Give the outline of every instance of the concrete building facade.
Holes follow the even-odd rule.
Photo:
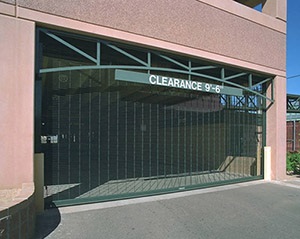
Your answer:
[[[56,1],[0,0],[0,7],[0,66],[1,78],[0,123],[1,127],[0,166],[0,189],[4,190],[34,185],[34,153],[45,154],[45,181],[57,185],[71,185],[67,193],[51,200],[63,201],[67,204],[81,202],[78,198],[105,184],[140,178],[151,181],[154,176],[157,183],[162,178],[184,177],[192,182],[194,174],[209,175],[218,171],[220,177],[221,172],[243,174],[243,179],[257,179],[263,177],[263,147],[271,146],[271,179],[279,180],[285,177],[286,131],[286,0],[249,1],[217,0],[162,1],[122,0],[85,1],[79,0]],[[206,183],[202,181],[191,185],[175,185],[169,190],[163,186],[159,192],[149,188],[137,194],[126,193],[122,197],[120,188],[113,199],[165,192],[196,188]],[[152,81],[162,79],[160,86],[148,86],[141,89],[136,78],[145,76],[137,74],[150,74]],[[179,82],[179,78],[192,82],[188,94],[193,100],[176,102],[181,97],[188,97]],[[93,85],[93,80],[106,78],[106,83],[117,80],[125,81],[125,85],[113,83],[104,90],[103,85]],[[51,118],[52,130],[58,124],[58,131],[47,134],[42,128],[49,123],[42,120],[45,115]],[[74,77],[80,79],[81,85],[61,87],[65,82]],[[177,87],[171,79],[178,79],[178,88],[172,97],[166,87]],[[142,121],[131,132],[128,112],[132,112],[132,122]],[[124,154],[136,159],[133,166],[126,160]],[[105,167],[106,180],[102,184],[100,172]],[[48,94],[52,89],[51,101],[45,101],[44,95]],[[137,97],[129,96],[135,88],[139,88]],[[73,122],[72,114],[79,114],[77,124]],[[230,183],[235,178],[223,179],[217,182]],[[164,96],[158,104],[154,92],[160,96]],[[61,88],[52,85],[59,78]],[[255,134],[257,139],[251,142],[246,140]],[[56,172],[69,176],[65,181]],[[80,138],[79,144],[73,148],[71,144]],[[50,145],[52,154],[45,150],[45,145]],[[76,160],[76,167],[75,179],[72,164]],[[262,12],[252,8],[261,4]],[[108,65],[114,65],[111,77]],[[179,148],[175,166],[175,148]],[[79,133],[71,134],[73,125]],[[93,186],[95,176],[101,181]],[[129,57],[128,64],[123,62],[123,57]],[[99,110],[112,104],[117,101],[115,106]],[[136,62],[144,66],[134,68]],[[81,146],[74,158],[71,153],[76,151]],[[86,183],[88,189],[79,189]],[[134,167],[131,177],[129,167]],[[99,104],[92,103],[97,97]],[[93,162],[95,149],[98,153]],[[110,158],[100,162],[101,157]],[[99,126],[105,125],[107,132]],[[89,90],[87,97],[83,90]],[[89,201],[97,201],[95,196]],[[55,117],[54,111],[61,115]],[[66,142],[65,150],[63,144],[64,138]],[[70,93],[75,86],[76,92]],[[85,129],[88,136],[84,139]],[[127,172],[120,173],[125,167]],[[115,90],[119,94],[114,98]],[[177,122],[177,116],[183,121]],[[87,64],[86,59],[94,64]],[[75,106],[77,113],[72,111]]]

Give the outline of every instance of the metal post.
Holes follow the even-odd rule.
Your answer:
[[[44,155],[43,153],[39,153],[34,155],[34,173],[35,193],[35,198],[36,210],[37,214],[43,213],[44,209]]]
[[[271,147],[269,146],[265,146],[264,149],[264,180],[269,181],[271,181]]]
[[[293,120],[293,151],[296,151],[296,122],[297,121]]]

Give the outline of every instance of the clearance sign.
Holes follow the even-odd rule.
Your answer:
[[[203,82],[181,79],[170,77],[151,74],[141,73],[132,71],[122,70],[117,69],[115,72],[115,80],[131,82],[138,83],[154,85],[168,87],[205,92],[211,93],[232,95],[241,96],[243,95],[242,89],[231,87],[213,84]]]

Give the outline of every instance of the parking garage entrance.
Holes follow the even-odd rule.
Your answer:
[[[265,92],[273,80],[270,77],[214,64],[185,56],[179,56],[123,44],[43,29],[37,29],[37,63],[36,92],[36,152],[44,152],[45,202],[65,205],[103,201],[180,191],[262,178],[262,149],[265,144],[265,111],[267,98]]]

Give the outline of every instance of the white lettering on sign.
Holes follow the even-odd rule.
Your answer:
[[[243,96],[243,90],[235,87],[231,87],[227,86],[213,84],[209,83],[175,78],[164,76],[143,73],[124,70],[116,69],[115,74],[115,80],[125,81],[137,83],[156,85],[160,86],[191,90],[197,91],[201,91],[211,93],[223,94],[230,95]]]
[[[173,87],[177,88],[194,90],[199,91],[205,91],[210,92],[212,91],[216,93],[220,93],[221,88],[223,88],[223,87],[219,85],[215,85],[206,83],[203,89],[203,84],[202,82],[187,80],[174,78],[156,75],[149,75],[149,83],[153,85],[165,86],[169,87]]]

